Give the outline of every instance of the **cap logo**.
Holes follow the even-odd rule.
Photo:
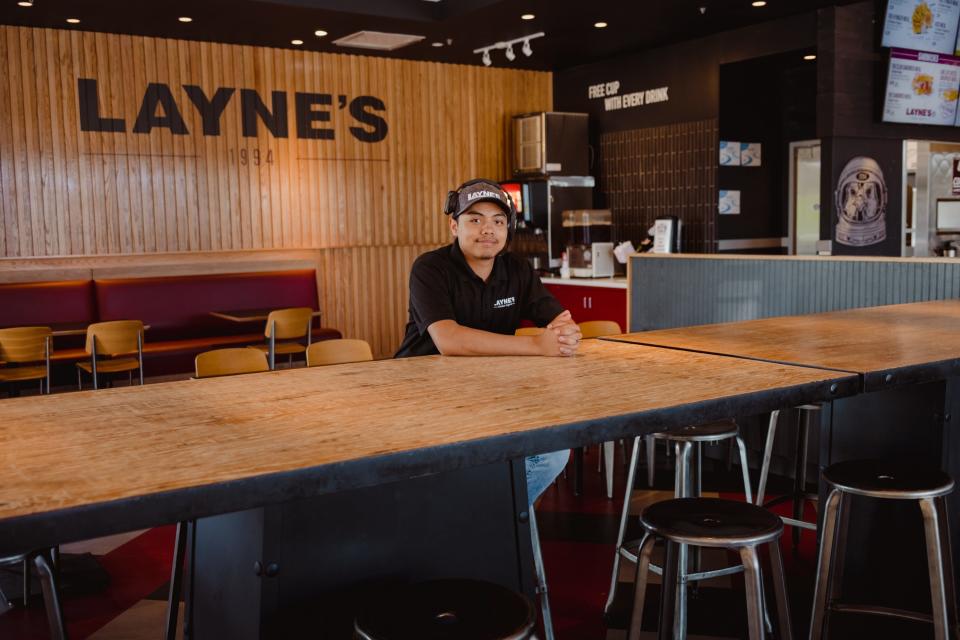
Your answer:
[[[480,198],[495,198],[498,200],[502,200],[501,196],[497,193],[492,191],[482,190],[467,194],[467,202],[470,202]]]

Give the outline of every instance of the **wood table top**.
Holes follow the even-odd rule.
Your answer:
[[[241,323],[245,322],[264,321],[268,318],[269,313],[275,309],[265,308],[261,309],[234,310],[222,311],[210,311],[209,315],[233,322]],[[315,317],[320,317],[321,312],[316,310],[311,314]]]
[[[863,308],[799,316],[790,316],[626,334],[605,338],[610,340],[708,353],[858,373],[864,377],[864,390],[875,390],[891,385],[938,379],[952,375],[960,375],[960,300],[945,300]]]
[[[0,554],[28,541],[31,548],[378,483],[505,460],[697,422],[854,394],[857,388],[856,375],[594,340],[584,342],[580,355],[570,358],[523,357],[471,358],[432,356],[280,371],[0,401]]]

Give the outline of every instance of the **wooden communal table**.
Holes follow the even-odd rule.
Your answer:
[[[861,374],[865,391],[875,391],[895,385],[942,379],[960,374],[960,300],[947,300],[863,308],[801,316],[791,316],[626,334],[606,338],[610,340],[852,372]]]
[[[490,579],[533,593],[523,456],[604,441],[705,420],[842,397],[856,391],[856,377],[844,373],[633,345],[587,341],[576,358],[487,358],[421,357],[0,401],[0,554],[199,517],[191,587],[196,637],[284,637],[283,624],[317,623],[319,592],[332,617],[345,610],[333,596],[380,578],[415,579],[454,574]],[[291,603],[305,605],[304,617],[276,613]],[[255,562],[280,567],[271,578],[254,572]]]
[[[863,393],[832,402],[821,414],[819,436],[821,469],[837,461],[860,458],[911,459],[941,467],[960,480],[960,446],[955,425],[960,416],[960,299],[863,308],[801,316],[782,317],[645,332],[613,336],[610,340],[671,349],[857,373]],[[924,544],[915,505],[880,506],[874,502],[860,505],[850,531],[849,575],[858,575],[863,597],[890,598],[897,607],[926,593],[926,565],[922,555]],[[960,547],[960,491],[950,497],[951,531],[955,550]],[[821,485],[821,502],[828,488]]]

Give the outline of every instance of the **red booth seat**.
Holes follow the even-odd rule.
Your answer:
[[[293,271],[143,278],[99,279],[93,281],[99,320],[139,319],[150,327],[145,336],[144,352],[148,357],[166,354],[187,356],[178,367],[161,366],[158,370],[146,363],[147,373],[167,373],[173,370],[192,369],[192,357],[206,349],[264,342],[264,322],[236,323],[209,315],[211,311],[228,311],[250,309],[275,309],[291,307],[318,307],[315,270],[291,270]],[[313,340],[342,337],[338,331],[316,326],[313,330]]]
[[[93,293],[93,284],[90,280],[78,281],[42,282],[0,284],[0,328],[23,326],[47,326],[51,324],[81,324],[95,321],[97,317]]]

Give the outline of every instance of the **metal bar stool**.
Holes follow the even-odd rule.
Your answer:
[[[533,605],[525,596],[495,584],[476,580],[448,579],[425,582],[401,589],[365,603],[355,620],[354,631],[356,640],[406,640],[417,638],[436,640],[458,639],[485,640],[526,640],[534,638],[536,617]]]
[[[682,591],[681,575],[683,568],[680,549],[686,545],[737,550],[742,561],[746,591],[749,635],[750,640],[763,640],[765,631],[763,593],[757,546],[766,544],[769,551],[773,585],[777,607],[778,637],[782,640],[791,639],[791,628],[782,561],[778,542],[783,530],[783,524],[779,517],[753,504],[710,498],[683,498],[663,501],[649,506],[641,514],[641,522],[649,533],[640,544],[632,615],[628,640],[639,640],[645,594],[651,568],[650,559],[656,540],[663,539],[667,545],[660,608],[658,639],[685,638],[685,631],[676,621],[685,617],[675,615],[675,608],[686,606],[679,596]]]
[[[50,635],[54,640],[64,640],[68,639],[56,578],[56,569],[51,566],[51,561],[56,555],[56,549],[42,550],[0,558],[0,565],[6,565],[16,563],[23,563],[23,607],[27,608],[30,592],[30,564],[35,565],[40,580]],[[4,598],[4,605],[6,605],[6,596],[0,592],[0,596]]]
[[[800,421],[798,425],[796,448],[794,453],[795,469],[793,493],[781,496],[765,503],[764,499],[775,437],[779,420],[780,410],[771,411],[756,499],[756,504],[768,508],[789,500],[793,501],[793,517],[780,517],[784,522],[793,526],[792,539],[794,551],[798,548],[800,540],[800,528],[816,531],[817,523],[802,520],[804,501],[818,501],[817,495],[806,493],[806,472],[808,459],[807,454],[809,435],[812,417],[820,411],[820,405],[803,405],[796,408],[800,413]]]
[[[824,480],[832,486],[826,503],[820,547],[810,635],[811,640],[827,636],[830,613],[834,611],[881,615],[933,623],[936,640],[944,640],[957,637],[958,620],[948,519],[945,496],[952,492],[955,482],[945,473],[928,467],[876,460],[843,461],[832,465],[823,472]],[[923,517],[933,612],[932,616],[911,611],[875,606],[838,603],[851,499],[853,495],[890,500],[914,500],[918,502]]]
[[[753,502],[745,446],[735,422],[730,420],[699,425],[692,425],[676,430],[652,434],[653,438],[674,443],[676,456],[674,494],[676,498],[699,497],[701,493],[700,452],[703,443],[716,443],[724,440],[735,439],[740,452],[744,491],[747,502]],[[635,437],[628,472],[608,598],[605,610],[609,610],[614,600],[621,557],[631,562],[637,562],[637,555],[631,551],[630,545],[623,545],[629,513],[629,508],[639,454],[640,437]],[[695,556],[691,571],[681,571],[680,582],[683,587],[679,592],[680,605],[677,609],[679,629],[686,630],[686,583],[709,579],[744,571],[742,564],[709,571],[699,571],[699,558]],[[682,567],[688,567],[688,552],[686,545],[680,545],[679,552]],[[696,478],[694,482],[691,458],[694,443],[698,449]],[[661,568],[651,564],[651,572],[662,574]]]

